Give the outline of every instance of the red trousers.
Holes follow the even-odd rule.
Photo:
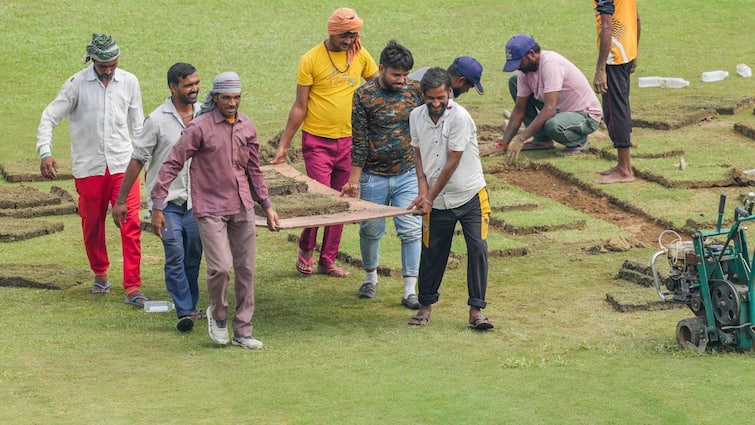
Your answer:
[[[105,175],[75,179],[75,187],[79,195],[78,206],[82,226],[84,243],[91,270],[97,276],[107,275],[110,263],[107,250],[105,224],[109,221],[108,207],[115,204],[122,183],[123,173],[111,175],[107,169]],[[129,293],[140,288],[141,284],[140,270],[141,250],[140,239],[141,235],[140,214],[140,183],[138,177],[127,197],[128,216],[126,220],[121,223],[120,233],[123,256],[123,288]]]

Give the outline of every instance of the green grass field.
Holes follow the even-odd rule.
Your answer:
[[[749,401],[755,394],[748,372],[755,371],[752,352],[710,352],[700,355],[678,349],[674,337],[676,322],[692,314],[682,309],[617,314],[604,300],[614,286],[627,290],[612,279],[626,259],[646,264],[657,247],[597,255],[586,254],[583,247],[627,231],[542,198],[489,179],[499,205],[534,204],[539,210],[495,213],[515,224],[556,224],[587,218],[586,229],[520,236],[497,233],[490,240],[495,249],[527,247],[528,256],[491,258],[486,314],[496,325],[494,332],[479,334],[466,330],[465,260],[446,272],[440,300],[426,329],[405,326],[411,313],[400,306],[401,276],[382,276],[376,300],[356,298],[363,271],[351,266],[348,280],[301,276],[293,269],[297,247],[282,233],[259,232],[257,264],[255,334],[266,346],[257,352],[213,345],[201,321],[192,333],[178,334],[173,314],[147,314],[122,303],[120,243],[113,225],[108,232],[113,293],[93,298],[85,283],[62,291],[0,287],[0,424],[206,424],[229,423],[280,424],[693,424],[746,423],[753,414]],[[54,98],[64,80],[82,67],[80,60],[93,32],[113,33],[122,50],[120,66],[140,77],[146,114],[169,96],[164,75],[174,61],[190,62],[199,69],[205,95],[216,73],[237,70],[245,87],[241,110],[253,118],[263,142],[282,131],[295,94],[295,74],[298,57],[326,37],[326,18],[343,3],[328,1],[213,2],[48,0],[32,3],[8,0],[0,4],[0,92],[0,163],[35,158],[36,131],[42,109]],[[381,2],[360,0],[350,3],[364,20],[363,44],[376,58],[388,39],[395,38],[414,52],[416,66],[446,66],[458,55],[476,56],[484,66],[484,96],[469,93],[460,98],[479,125],[501,125],[501,110],[512,107],[503,66],[505,41],[520,31],[533,35],[543,48],[565,54],[591,79],[596,59],[595,24],[591,2],[570,0],[535,2],[483,0]],[[755,64],[754,0],[640,2],[642,37],[637,76],[683,77],[692,83],[682,90],[639,89],[634,79],[631,96],[636,119],[668,121],[704,108],[726,107],[755,96],[755,79],[735,75],[736,63]],[[681,149],[690,165],[685,175],[673,167],[678,158],[638,158],[633,162],[640,170],[675,181],[717,181],[729,168],[755,168],[755,142],[731,130],[734,121],[754,126],[753,105],[732,115],[715,115],[710,121],[673,130],[635,129],[636,154]],[[688,220],[714,221],[720,191],[730,193],[729,212],[747,187],[700,189],[671,188],[645,181],[598,189],[680,227]],[[77,215],[37,219],[64,223],[65,231],[14,243],[0,243],[0,264],[56,265],[86,272],[87,264]],[[168,299],[162,278],[162,245],[153,235],[144,233],[142,273],[145,293],[154,299]],[[558,159],[537,153],[522,157],[548,162],[594,188],[596,172],[612,162],[596,157]],[[55,131],[53,153],[60,159],[70,158],[66,123]],[[388,268],[399,267],[397,237],[390,231],[383,256]],[[700,72],[727,69],[731,75],[721,83],[701,83]],[[343,245],[348,254],[358,255],[357,227],[349,225]],[[29,183],[46,193],[53,183],[73,191],[73,181]],[[453,249],[464,252],[460,237]],[[596,147],[611,152],[605,141]],[[0,190],[12,184],[0,179]]]

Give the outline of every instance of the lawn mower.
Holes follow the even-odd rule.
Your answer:
[[[743,223],[755,219],[752,208],[755,204],[755,192],[749,192],[742,205],[735,208],[732,227],[721,229],[727,195],[722,194],[720,198],[716,230],[704,232],[699,230],[693,233],[691,241],[684,241],[676,232],[665,230],[659,238],[660,250],[654,254],[651,260],[651,267],[656,291],[664,302],[685,304],[695,315],[677,322],[676,337],[679,346],[701,353],[708,347],[730,348],[741,350],[752,348],[755,335],[755,303],[750,300],[750,294],[755,294],[755,276],[752,272],[755,259],[749,252]],[[666,244],[663,239],[671,234],[674,239]],[[725,242],[719,242],[725,236]]]

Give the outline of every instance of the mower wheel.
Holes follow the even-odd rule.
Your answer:
[[[683,349],[691,349],[700,354],[704,352],[707,346],[708,342],[706,331],[706,322],[705,317],[698,317],[700,316],[684,319],[678,322],[676,335],[678,345]]]

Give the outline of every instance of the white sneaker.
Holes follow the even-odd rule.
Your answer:
[[[246,349],[253,350],[263,347],[263,343],[253,337],[234,337],[232,341],[232,345],[239,346]]]
[[[212,313],[212,307],[208,305],[207,312],[208,332],[210,337],[213,342],[220,345],[224,345],[228,344],[229,340],[229,335],[226,320],[221,321],[217,321],[213,318]]]

